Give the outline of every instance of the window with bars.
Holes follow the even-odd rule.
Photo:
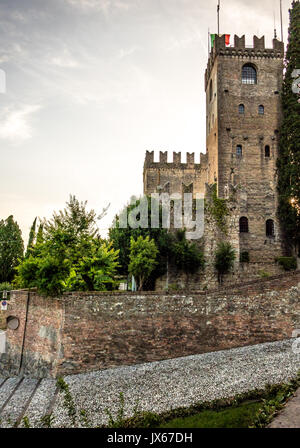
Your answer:
[[[242,145],[237,145],[236,149],[236,153],[237,157],[242,157],[243,152]]]
[[[242,83],[244,84],[248,84],[252,85],[257,84],[257,72],[254,66],[250,64],[247,64],[243,66],[242,71]]]
[[[275,235],[275,230],[274,221],[271,219],[270,219],[266,221],[266,236],[269,237],[274,237]]]
[[[244,104],[240,104],[239,107],[239,114],[244,114],[245,112],[245,108]]]
[[[258,112],[260,115],[264,115],[264,106],[263,105],[259,105]]]
[[[247,217],[241,217],[239,223],[240,234],[241,233],[247,233],[249,232],[249,228],[248,219]]]

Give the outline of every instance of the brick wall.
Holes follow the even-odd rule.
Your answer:
[[[69,374],[112,367],[153,361],[290,338],[293,330],[300,327],[300,271],[293,274],[275,277],[271,279],[250,282],[245,285],[205,292],[187,292],[183,295],[175,295],[163,293],[69,293],[58,299],[43,298],[34,293],[30,294],[27,323],[25,332],[22,367],[22,373],[39,376]],[[7,353],[4,359],[6,368],[16,373],[20,365],[26,313],[27,293],[18,291],[12,294],[8,315],[17,316],[20,320],[19,330],[7,330]]]

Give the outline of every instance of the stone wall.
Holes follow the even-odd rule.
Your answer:
[[[300,271],[296,273],[224,288],[205,292],[187,292],[183,294],[151,293],[69,293],[58,299],[44,298],[32,292],[20,291],[13,291],[7,315],[20,318],[20,327],[16,330],[7,330],[7,352],[1,359],[1,373],[25,374],[39,376],[53,376],[77,373],[123,365],[128,365],[165,359],[290,338],[294,329],[300,328]]]

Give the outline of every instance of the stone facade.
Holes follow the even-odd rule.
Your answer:
[[[16,291],[12,294],[7,315],[19,318],[20,324],[17,330],[8,329],[6,333],[7,345],[5,355],[0,358],[0,374],[18,374],[40,376],[55,376],[109,368],[109,367],[142,363],[285,339],[291,337],[293,330],[300,328],[300,272],[287,275],[283,275],[266,280],[261,280],[205,292],[188,292],[184,294],[158,293],[70,293],[56,299],[41,297],[34,292]]]
[[[239,265],[239,257],[242,252],[248,252],[250,258],[249,273],[255,272],[254,266],[259,265],[263,271],[280,273],[280,269],[275,264],[275,259],[285,253],[279,223],[276,215],[277,207],[277,193],[276,162],[278,154],[278,142],[281,117],[280,93],[283,75],[284,43],[274,39],[272,49],[265,48],[265,39],[254,36],[252,48],[245,47],[245,37],[234,36],[234,47],[225,46],[225,35],[216,37],[209,59],[205,77],[207,137],[206,154],[201,154],[201,164],[193,164],[194,155],[188,155],[186,164],[180,163],[180,155],[174,153],[173,163],[167,163],[167,153],[160,153],[160,163],[153,163],[153,153],[147,152],[144,167],[144,193],[148,195],[157,192],[182,193],[188,184],[194,193],[204,193],[208,199],[211,186],[216,183],[218,197],[227,199],[230,214],[227,218],[227,232],[220,232],[212,215],[208,213],[205,220],[204,251],[208,261],[212,259],[217,242],[221,240],[229,240],[236,251],[237,257],[235,276],[241,270],[245,276],[245,266]],[[256,81],[247,83],[242,79],[242,71],[246,64],[255,69]],[[248,226],[248,232],[240,232],[240,218],[246,219]],[[214,274],[209,262],[207,270],[208,275]]]

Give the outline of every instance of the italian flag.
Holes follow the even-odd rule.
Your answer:
[[[230,45],[230,34],[225,34],[225,43],[227,46]],[[213,49],[214,42],[217,35],[218,34],[212,34],[210,35],[211,37],[211,46]]]

